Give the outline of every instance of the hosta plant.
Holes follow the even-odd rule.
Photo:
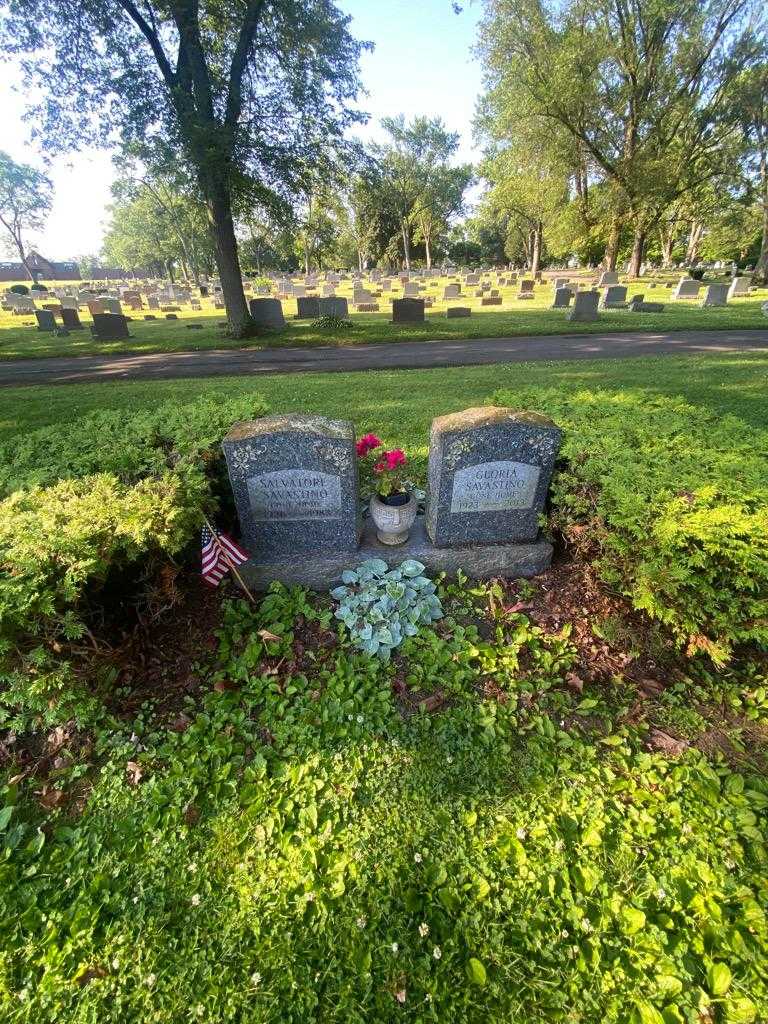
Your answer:
[[[420,625],[426,625],[442,617],[443,611],[434,583],[423,574],[425,566],[416,560],[407,560],[391,570],[382,559],[369,559],[353,570],[345,570],[342,576],[342,585],[332,590],[330,595],[340,604],[334,615],[346,625],[353,643],[362,651],[386,660],[405,638],[416,635]]]

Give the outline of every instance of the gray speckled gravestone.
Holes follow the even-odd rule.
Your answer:
[[[552,308],[568,308],[570,305],[572,294],[571,289],[566,286],[563,286],[556,288]]]
[[[627,308],[627,286],[617,285],[609,285],[605,290],[599,304],[601,309],[622,309]]]
[[[297,297],[297,310],[296,319],[312,318],[316,318],[320,316],[320,299],[317,297]]]
[[[393,319],[392,323],[415,323],[424,322],[425,318],[425,303],[423,299],[411,298],[395,299],[392,304]]]
[[[321,316],[332,316],[344,319],[349,316],[348,301],[346,298],[333,296],[331,297],[321,298],[319,301],[319,312]]]
[[[78,310],[66,307],[62,307],[61,313],[64,329],[74,331],[85,330],[79,318]]]
[[[359,545],[361,526],[359,507],[358,469],[353,424],[347,421],[337,421],[314,415],[286,414],[235,424],[222,443],[245,546],[258,562],[294,561],[308,555],[321,556],[334,552],[355,551]]]
[[[250,300],[249,307],[252,318],[258,326],[269,328],[282,328],[285,324],[281,301],[273,298],[255,298]]]
[[[703,300],[702,306],[707,307],[723,307],[728,305],[729,287],[728,283],[712,283],[707,286]]]
[[[35,314],[37,321],[37,330],[44,332],[52,332],[56,330],[56,322],[54,313],[46,309],[35,310]]]
[[[555,459],[561,443],[561,431],[551,420],[537,413],[515,411],[511,409],[481,407],[437,418],[432,422],[428,471],[429,493],[426,522],[427,533],[437,547],[449,547],[480,544],[527,542],[535,540],[539,531],[538,517],[544,508]]]
[[[671,296],[673,300],[694,298],[698,297],[699,292],[702,286],[702,282],[698,280],[689,278],[681,278]]]
[[[597,291],[590,290],[578,292],[575,297],[573,306],[566,315],[567,319],[573,321],[593,321],[598,319],[598,304],[600,296]]]

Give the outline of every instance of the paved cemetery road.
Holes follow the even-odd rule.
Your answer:
[[[343,347],[289,348],[258,350],[221,350],[105,356],[86,356],[0,362],[0,386],[77,383],[122,380],[142,380],[278,373],[348,371],[379,369],[426,368],[557,360],[611,358],[649,355],[725,353],[749,350],[768,351],[768,330],[729,331],[631,332],[567,336],[562,335],[470,340],[462,339],[367,344]]]

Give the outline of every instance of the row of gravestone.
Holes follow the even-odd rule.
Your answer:
[[[355,434],[352,423],[312,415],[286,414],[235,424],[222,443],[244,545],[256,563],[298,562],[332,553],[353,554],[360,546],[362,527]],[[426,532],[434,548],[463,548],[535,542],[561,437],[561,429],[541,414],[485,406],[434,419],[430,435]]]
[[[297,305],[296,319],[317,318],[328,316],[343,319],[349,315],[348,299],[339,297],[320,298],[314,297],[300,297],[296,299]],[[281,328],[286,324],[281,301],[275,298],[256,298],[249,301],[250,313],[257,326],[268,328]],[[423,322],[425,318],[425,304],[423,299],[404,298],[392,302],[393,323],[408,323]]]

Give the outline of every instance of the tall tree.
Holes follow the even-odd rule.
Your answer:
[[[450,161],[458,150],[459,134],[449,132],[440,118],[416,117],[408,124],[403,115],[382,119],[382,125],[390,137],[387,143],[373,147],[373,154],[378,164],[382,188],[387,201],[399,220],[405,267],[411,269],[411,245],[415,228],[419,230],[426,247],[427,265],[431,265],[430,243],[439,223],[447,223],[448,218],[461,208],[464,192],[471,178],[471,167],[450,167]]]
[[[746,173],[748,188],[755,196],[762,215],[762,229],[760,253],[754,271],[754,278],[757,283],[768,284],[768,48],[764,42],[758,48],[750,65],[740,71],[736,80],[733,113],[742,129],[745,146],[745,158],[741,165]]]
[[[93,123],[98,119],[100,139],[128,144],[160,135],[192,169],[206,208],[231,331],[241,337],[252,328],[243,290],[233,215],[233,197],[241,183],[250,179],[281,194],[296,192],[295,167],[305,164],[319,148],[342,144],[346,127],[363,116],[349,108],[358,91],[358,59],[362,46],[348,33],[349,20],[331,0],[70,0],[50,4],[49,0],[16,0],[0,11],[0,48],[20,57],[28,83],[43,92],[35,111],[46,148],[73,148],[94,140]]]
[[[52,204],[52,182],[42,173],[28,165],[15,162],[7,153],[0,151],[0,223],[7,234],[9,248],[17,253],[30,278],[35,279],[28,263],[27,239],[29,232],[41,229]]]
[[[724,133],[734,128],[719,120],[734,73],[726,58],[743,31],[747,18],[758,9],[758,0],[568,0],[562,5],[539,0],[487,0],[480,47],[488,80],[487,104],[509,123],[522,116],[536,116],[556,130],[565,131],[611,187],[613,212],[605,259],[614,268],[623,224],[628,223],[634,235],[632,271],[639,269],[647,235],[666,209],[683,194],[719,172]]]

